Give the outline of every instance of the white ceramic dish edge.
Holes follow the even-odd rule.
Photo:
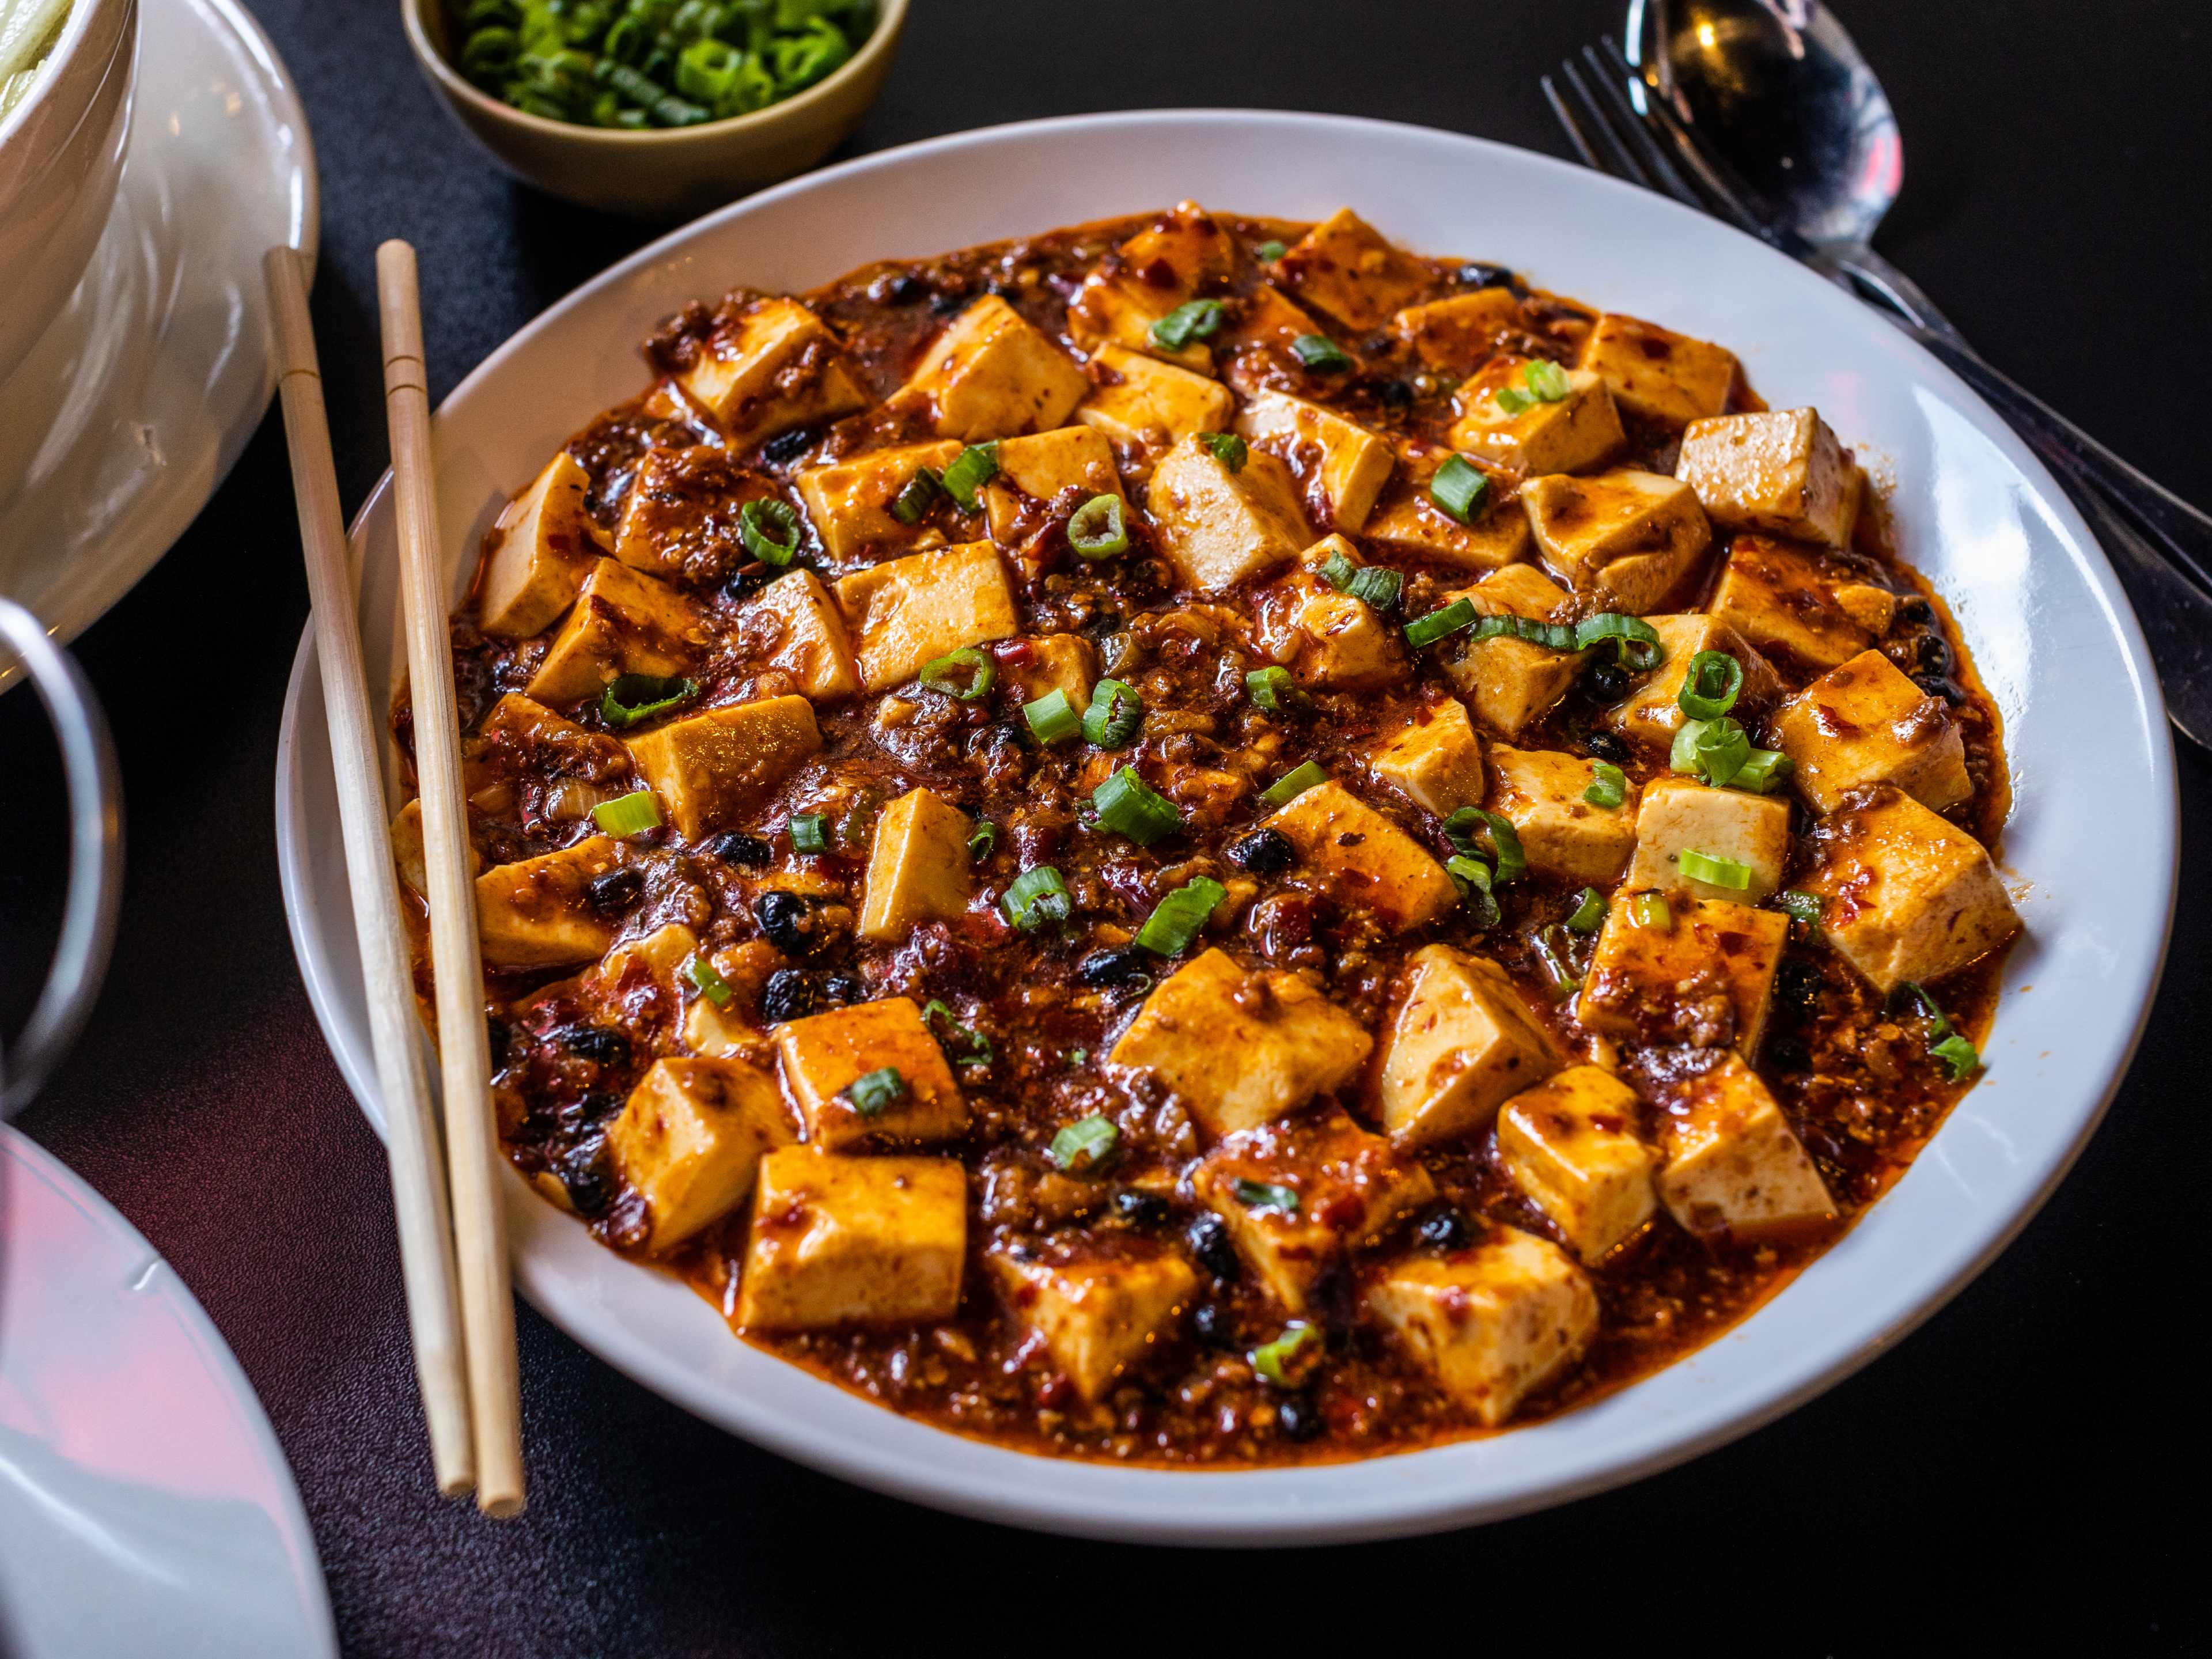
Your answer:
[[[1956,538],[2014,564],[1948,591],[2008,717],[2026,707],[2040,652],[2116,647],[2119,671],[2098,751],[2076,758],[2016,725],[2008,735],[2032,849],[2065,806],[2040,781],[2055,763],[2111,772],[2097,799],[2130,808],[2141,839],[2118,863],[2139,878],[2106,908],[2124,917],[2112,938],[2081,938],[2084,895],[2041,887],[2026,902],[2032,933],[2007,982],[2031,963],[2108,986],[2108,1005],[2080,1043],[2031,1058],[2027,1021],[1999,1019],[1990,1080],[1968,1097],[1909,1175],[1862,1225],[1753,1320],[1664,1372],[1583,1410],[1506,1435],[1392,1458],[1306,1469],[1185,1474],[1042,1461],[936,1432],[869,1405],[734,1342],[689,1291],[632,1267],[617,1303],[577,1252],[606,1255],[513,1181],[519,1281],[534,1302],[605,1358],[688,1408],[796,1458],[882,1490],[989,1518],[1078,1534],[1202,1543],[1311,1542],[1429,1530],[1524,1512],[1651,1474],[1773,1419],[1900,1339],[1985,1265],[2030,1218],[2093,1131],[2139,1038],[2169,928],[2178,846],[2170,743],[2141,634],[2094,541],[2033,458],[1948,373],[1809,274],[1710,221],[1565,164],[1480,141],[1378,122],[1225,110],[1079,118],[983,130],[862,159],[754,197],[657,242],[544,313],[471,374],[447,405],[452,409],[582,309],[608,309],[626,290],[713,291],[721,282],[690,274],[692,245],[815,192],[863,191],[867,179],[996,147],[1024,161],[1058,143],[1092,155],[1193,144],[1176,176],[1210,181],[1201,194],[1237,211],[1318,212],[1349,198],[1395,231],[1417,169],[1382,169],[1340,185],[1329,157],[1437,151],[1542,199],[1596,191],[1613,227],[1751,273],[1768,305],[1746,327],[1826,310],[1925,418],[1923,436],[1985,469],[1940,500],[1948,516],[1918,529],[1942,540],[1911,554],[1941,579]],[[374,1119],[374,1095],[358,1029],[344,1017],[342,963],[316,914],[302,760],[301,708],[316,705],[303,640],[279,749],[278,829],[286,902],[304,978],[348,1083]],[[1069,193],[1059,210],[1020,202],[996,210],[997,232],[946,223],[920,245],[884,231],[860,257],[908,254],[1158,203],[1180,190],[1131,185],[1127,199],[1096,200],[1094,182],[1055,178],[1030,194]],[[1575,277],[1571,248],[1471,247],[1465,231],[1415,244],[1515,259],[1550,285],[1693,326],[1699,304],[1689,289],[1666,299],[1667,276],[1638,282],[1651,298]],[[687,1371],[639,1336],[629,1316],[684,1318],[678,1298],[693,1304],[728,1355]],[[1861,406],[1883,376],[1844,362],[1818,397],[1848,440],[1869,436]],[[1918,1224],[1946,1175],[1968,1211],[1932,1206],[1936,1249],[1889,1263],[1891,1223]],[[2032,647],[2021,592],[2057,580],[2076,615],[2036,617],[2063,637]],[[1982,1142],[2013,1128],[1986,1109],[2037,1105],[2030,1150],[1990,1155]],[[1204,148],[1227,139],[1267,153],[1241,186]],[[817,248],[805,274],[745,270],[747,280],[793,286],[856,262]],[[1861,1294],[1822,1321],[1777,1316],[1846,1285]],[[1299,206],[1261,179],[1303,146]],[[490,510],[468,479],[446,493],[448,520]],[[373,535],[387,507],[382,485],[356,519],[356,538]],[[546,414],[550,443],[599,405]],[[2013,520],[1984,521],[1992,478]],[[2002,1189],[1978,1196],[1962,1184],[1995,1173]],[[2063,1074],[2047,1087],[2026,1076],[2036,1066]],[[1717,319],[1705,325],[1735,344],[1744,337]]]

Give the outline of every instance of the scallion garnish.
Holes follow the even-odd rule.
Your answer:
[[[598,805],[592,809],[592,820],[605,835],[619,838],[633,836],[660,826],[663,821],[654,797],[651,790],[642,788]]]
[[[1021,873],[1010,885],[1001,901],[1001,908],[1010,922],[1023,932],[1030,932],[1048,922],[1066,921],[1073,913],[1073,899],[1059,872],[1051,866],[1040,866]]]
[[[1743,668],[1735,657],[1721,651],[1704,650],[1695,654],[1689,663],[1678,698],[1679,707],[1692,719],[1711,721],[1729,714],[1736,702],[1744,681]]]
[[[1101,493],[1083,503],[1066,523],[1066,534],[1071,548],[1085,560],[1101,560],[1127,550],[1128,543],[1123,504],[1119,495]]]
[[[868,1120],[879,1116],[908,1094],[908,1083],[897,1067],[887,1066],[866,1073],[853,1081],[842,1093],[855,1114]]]
[[[1245,440],[1234,434],[1211,432],[1198,434],[1198,441],[1232,475],[1241,471],[1247,462],[1249,451]]]
[[[1262,793],[1261,798],[1263,804],[1272,808],[1280,808],[1310,789],[1327,781],[1327,774],[1315,763],[1310,760],[1302,763]]]
[[[1233,1191],[1238,1202],[1249,1208],[1272,1208],[1295,1214],[1300,1208],[1300,1196],[1297,1190],[1286,1186],[1239,1177],[1235,1182]]]
[[[685,678],[626,674],[619,677],[605,690],[600,702],[600,714],[611,726],[622,730],[662,714],[695,696],[701,688],[698,682]]]
[[[1484,511],[1490,488],[1488,477],[1462,455],[1452,454],[1433,473],[1429,488],[1431,501],[1451,518],[1463,524],[1471,524]]]
[[[798,550],[799,532],[797,517],[789,504],[775,499],[757,499],[745,501],[739,511],[739,537],[745,550],[759,561],[775,568],[789,565]]]
[[[1410,647],[1419,649],[1471,626],[1476,620],[1477,613],[1472,601],[1462,597],[1405,625],[1403,634]]]
[[[1269,713],[1281,713],[1297,699],[1297,692],[1289,671],[1280,666],[1270,666],[1249,672],[1244,678],[1247,690],[1254,703]]]
[[[997,440],[968,446],[945,470],[939,480],[945,490],[964,511],[975,512],[979,504],[979,492],[982,486],[997,475],[999,469]]]
[[[1572,386],[1565,371],[1555,363],[1540,359],[1527,363],[1522,377],[1525,391],[1510,386],[1499,388],[1494,396],[1500,408],[1509,416],[1517,416],[1537,404],[1561,401],[1570,394]]]
[[[793,852],[808,854],[823,854],[830,850],[830,841],[828,818],[823,814],[794,814],[789,817],[787,827]]]
[[[1896,998],[1912,1003],[1929,1023],[1928,1052],[1945,1066],[1949,1081],[1961,1081],[1981,1064],[1978,1051],[1970,1040],[1958,1032],[1924,988],[1914,981],[1903,981],[1897,987]]]
[[[1271,240],[1260,244],[1255,250],[1255,256],[1264,262],[1272,264],[1280,259],[1288,250],[1286,245],[1278,240]]]
[[[1182,349],[1194,340],[1207,338],[1219,329],[1224,311],[1221,301],[1215,299],[1197,299],[1181,304],[1150,325],[1150,337],[1155,344],[1172,352]]]
[[[997,827],[992,821],[979,818],[975,822],[966,845],[971,860],[979,861],[990,856],[995,848],[997,838]]]
[[[1685,878],[1712,885],[1738,891],[1749,889],[1753,873],[1749,865],[1733,859],[1686,848],[1678,855],[1678,866]]]
[[[1148,785],[1132,766],[1118,767],[1092,793],[1091,803],[1099,825],[1146,847],[1182,828],[1182,817],[1176,806]]]
[[[1140,696],[1125,683],[1111,678],[1101,678],[1094,686],[1089,704],[1081,720],[1085,738],[1097,748],[1113,749],[1125,745],[1141,731],[1144,713]]]
[[[1565,928],[1556,922],[1540,930],[1533,941],[1534,951],[1554,1000],[1565,1001],[1581,989],[1582,979],[1573,969],[1571,939]]]
[[[1628,614],[1607,612],[1587,617],[1575,626],[1576,649],[1589,649],[1607,639],[1615,641],[1619,662],[1634,672],[1644,672],[1656,667],[1664,659],[1664,647],[1656,629],[1643,618]]]
[[[1607,910],[1607,900],[1595,887],[1585,887],[1578,896],[1577,908],[1565,920],[1565,927],[1571,931],[1586,933],[1596,931],[1601,925]]]
[[[957,649],[925,664],[916,678],[924,688],[964,702],[976,702],[987,695],[994,684],[997,672],[994,662],[988,654],[973,646]]]
[[[1292,1387],[1290,1367],[1308,1347],[1322,1340],[1317,1329],[1304,1322],[1291,1322],[1277,1338],[1250,1351],[1248,1360],[1256,1373],[1271,1384],[1279,1387]]]
[[[1339,592],[1347,590],[1360,568],[1346,556],[1341,549],[1332,549],[1318,574]]]
[[[1395,605],[1402,586],[1402,576],[1399,572],[1377,566],[1359,568],[1344,591],[1347,595],[1365,604],[1378,612],[1386,612]]]
[[[1670,751],[1670,768],[1675,772],[1698,776],[1714,787],[1724,787],[1735,779],[1752,754],[1752,745],[1741,726],[1731,717],[1723,716],[1710,720],[1686,719],[1675,736]]]
[[[1583,799],[1589,804],[1607,809],[1618,809],[1626,803],[1627,781],[1625,773],[1619,766],[1605,761],[1594,759],[1592,763],[1593,781],[1583,792]]]
[[[1669,931],[1673,924],[1671,909],[1664,894],[1655,890],[1638,893],[1631,900],[1630,918],[1635,927],[1651,931]]]
[[[994,1049],[988,1037],[960,1020],[952,1009],[941,1000],[933,999],[923,1006],[922,1019],[951,1061],[963,1065],[989,1065],[994,1058]]]
[[[1335,373],[1352,368],[1352,360],[1336,343],[1322,334],[1310,333],[1297,337],[1291,342],[1291,351],[1305,368],[1319,373]]]
[[[702,951],[690,957],[684,966],[685,975],[698,994],[716,1007],[726,1006],[732,1000],[734,992]]]
[[[1457,887],[1462,904],[1474,914],[1474,925],[1479,928],[1494,927],[1503,917],[1492,892],[1492,876],[1489,866],[1477,857],[1457,852],[1446,861],[1445,869]]]
[[[1801,890],[1785,890],[1777,896],[1778,905],[1794,920],[1809,927],[1817,925],[1822,914],[1822,901],[1818,896]]]
[[[1028,726],[1038,740],[1048,746],[1080,733],[1082,722],[1064,690],[1055,688],[1042,697],[1024,704],[1023,712]]]
[[[1120,1136],[1116,1125],[1103,1115],[1094,1115],[1061,1128],[1051,1142],[1048,1153],[1054,1165],[1066,1173],[1074,1173],[1097,1169],[1114,1153]]]
[[[1443,821],[1444,833],[1458,854],[1475,858],[1494,849],[1495,880],[1502,884],[1517,878],[1526,872],[1526,857],[1514,825],[1503,815],[1472,806],[1457,810]],[[1486,831],[1492,845],[1487,849],[1474,839],[1478,830]]]
[[[1789,757],[1778,751],[1753,748],[1729,781],[1729,787],[1759,794],[1770,793],[1790,776],[1794,769],[1794,763]]]
[[[913,525],[925,516],[932,505],[943,490],[938,474],[931,469],[924,467],[918,470],[893,501],[890,510],[894,518],[902,524]]]
[[[1167,958],[1180,955],[1200,933],[1214,910],[1226,896],[1226,889],[1218,881],[1200,876],[1163,898],[1137,933],[1135,942],[1140,947]]]

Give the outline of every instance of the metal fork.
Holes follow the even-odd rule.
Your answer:
[[[2129,592],[2153,654],[2172,722],[2198,747],[2212,751],[2212,592],[2207,592],[2208,573],[2162,525],[2132,518],[2100,488],[2063,436],[2007,392],[2010,383],[1981,372],[1980,362],[1957,336],[1922,326],[1883,304],[1873,307],[1960,374],[2002,415],[2063,485],[2107,552]],[[1585,163],[1719,218],[1824,275],[1863,301],[1868,297],[1843,270],[1795,233],[1764,223],[1747,208],[1747,192],[1723,160],[1705,153],[1626,61],[1610,36],[1562,62],[1559,78],[1542,76],[1541,89],[1571,143]]]

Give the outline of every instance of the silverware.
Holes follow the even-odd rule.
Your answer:
[[[1789,27],[1805,63],[1826,42],[1840,40],[1856,69],[1824,81],[1808,69],[1764,74],[1754,66],[1735,78],[1727,107],[1760,111],[1744,132],[1786,147],[1769,170],[1789,178],[1796,210],[1785,214],[1704,138],[1723,123],[1709,116],[1695,131],[1674,100],[1690,82],[1680,58],[1669,55],[1667,76],[1645,77],[1608,39],[1563,64],[1558,82],[1546,76],[1542,89],[1572,144],[1589,166],[1659,191],[1737,226],[1840,283],[1936,355],[1995,406],[2065,486],[2115,564],[2144,628],[2173,724],[2201,747],[2212,749],[2212,521],[2104,449],[1978,357],[1912,283],[1863,243],[1895,194],[1902,153],[1887,100],[1832,16],[1805,0],[1685,0],[1699,52],[1720,58],[1753,27]],[[1750,96],[1760,84],[1804,87],[1825,128],[1802,118],[1795,139],[1774,94]],[[1665,0],[1632,0],[1630,23],[1647,33],[1665,33]],[[1873,176],[1874,184],[1821,182],[1844,172]],[[1832,205],[1825,217],[1811,205],[1824,199]]]

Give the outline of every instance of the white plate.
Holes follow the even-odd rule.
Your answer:
[[[306,118],[289,76],[260,27],[232,0],[143,0],[138,73],[125,173],[107,227],[74,296],[0,392],[0,591],[29,606],[64,642],[74,638],[124,595],[169,549],[220,485],[261,420],[273,392],[259,262],[265,247],[283,242],[302,250],[312,274],[319,241],[318,179]]]
[[[205,1312],[144,1238],[63,1164],[17,1131],[0,1127],[0,1651],[19,1659],[319,1659],[337,1650],[313,1539],[286,1462],[251,1387]]]
[[[691,1291],[599,1248],[578,1225],[511,1182],[518,1281],[539,1309],[608,1361],[708,1419],[815,1466],[919,1500],[1022,1525],[1153,1541],[1323,1540],[1433,1529],[1535,1509],[1659,1469],[1768,1420],[1862,1364],[1952,1295],[2022,1226],[2084,1143],[2126,1066],[2162,960],[2176,875],[2176,805],[2168,734],[2142,639],[2102,556],[2049,476],[1952,375],[1840,291],[1753,241],[1657,198],[1551,160],[1455,135],[1346,118],[1229,112],[1167,112],[1049,121],[961,135],[859,161],[743,202],[643,250],[527,326],[459,386],[440,413],[441,511],[457,586],[498,505],[573,428],[642,384],[635,343],[660,316],[736,283],[797,290],[877,256],[915,256],[1191,197],[1223,210],[1316,218],[1346,202],[1413,249],[1510,262],[1551,288],[1723,341],[1744,355],[1753,385],[1778,404],[1812,403],[1893,472],[1905,551],[1948,597],[2006,720],[2018,799],[2005,849],[2027,926],[1988,1049],[1989,1072],[1893,1192],[1797,1281],[1732,1334],[1660,1374],[1584,1409],[1498,1437],[1359,1463],[1300,1470],[1186,1474],[1048,1461],[963,1440],[894,1415],[739,1343]],[[296,662],[278,757],[279,860],[294,940],[312,1000],[346,1078],[373,1118],[376,1105],[311,636]],[[389,489],[380,488],[359,518],[369,660],[390,659],[396,560]]]

